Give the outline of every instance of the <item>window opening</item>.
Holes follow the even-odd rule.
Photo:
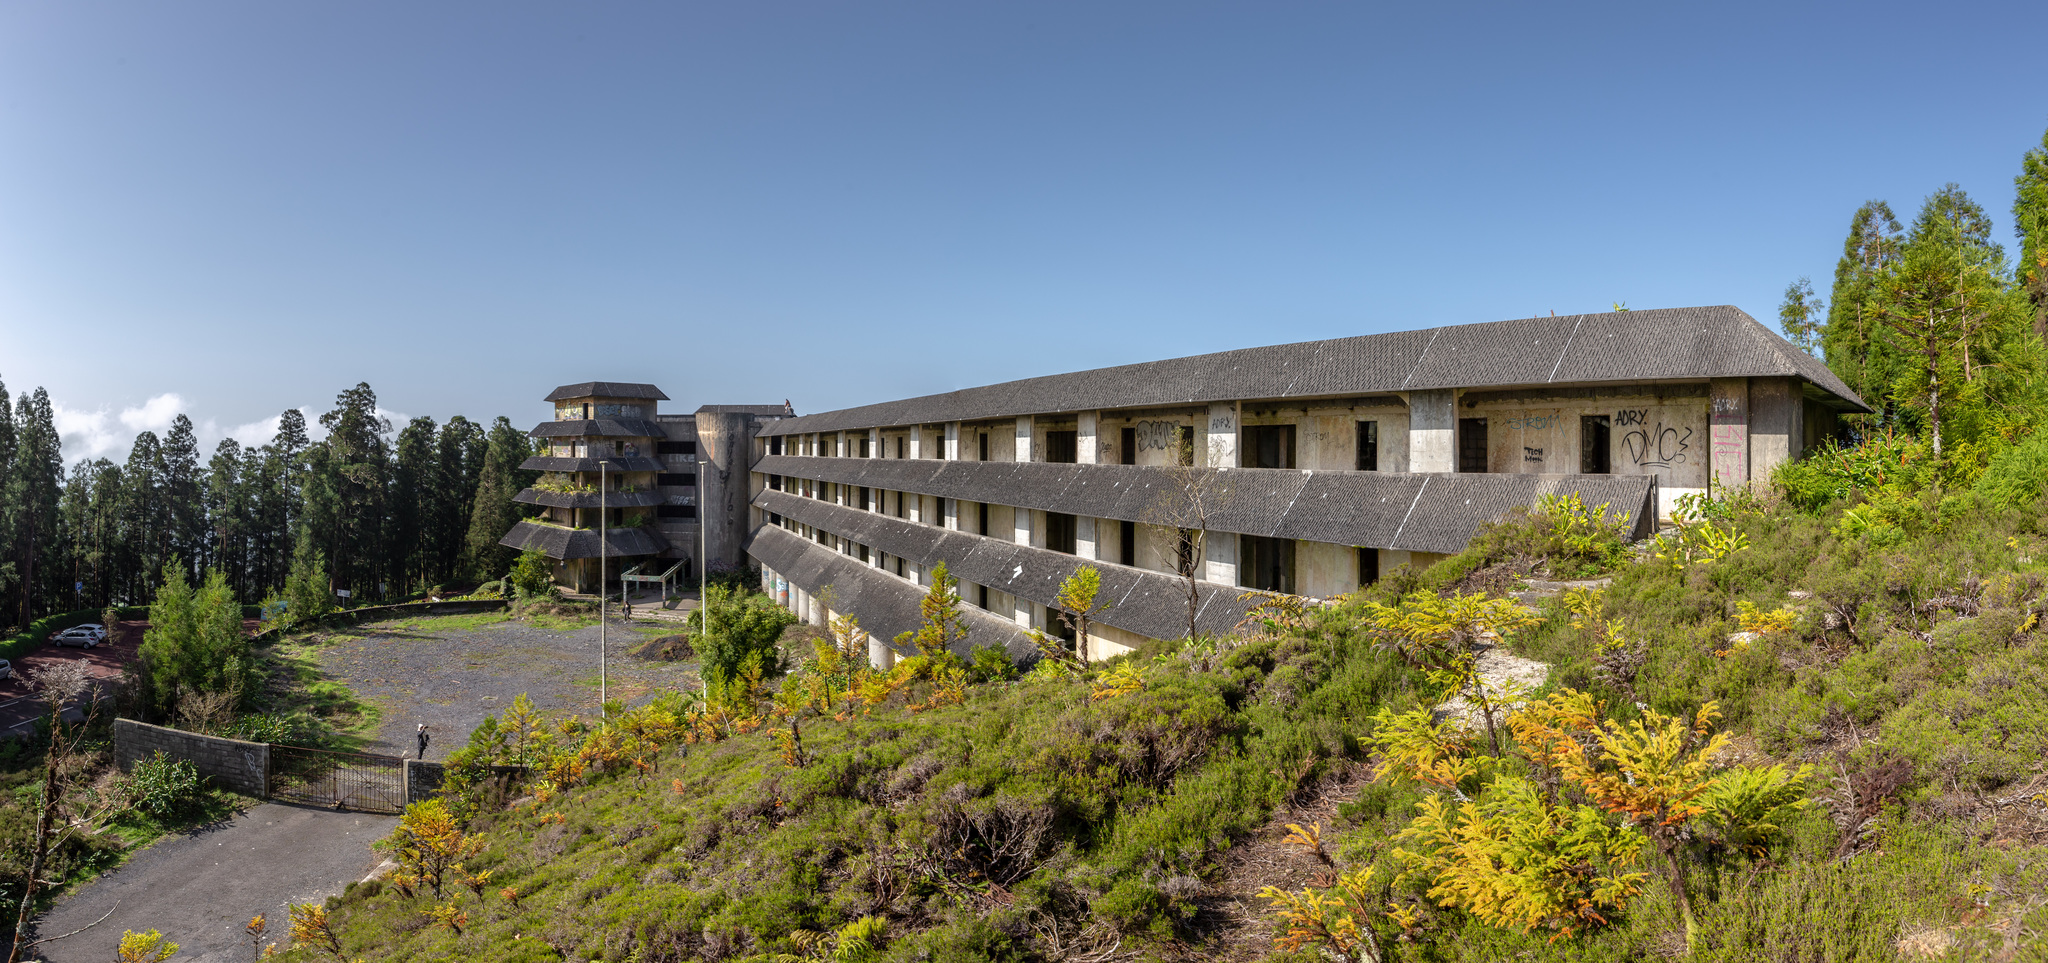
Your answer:
[[[1581,416],[1581,447],[1580,472],[1584,474],[1607,474],[1611,472],[1610,457],[1611,425],[1609,416],[1604,415]]]
[[[1294,592],[1295,544],[1293,539],[1240,535],[1239,585],[1244,587],[1273,592],[1290,593]]]
[[[1486,418],[1467,418],[1458,420],[1458,471],[1462,473],[1484,473],[1488,471],[1488,423]]]
[[[1246,426],[1239,466],[1272,469],[1291,469],[1295,467],[1295,444],[1296,430],[1294,425],[1276,425],[1272,426]]]
[[[1077,517],[1068,513],[1046,512],[1046,549],[1072,555],[1076,553],[1077,539]]]
[[[1357,444],[1356,469],[1360,471],[1379,471],[1378,450],[1379,437],[1377,421],[1358,421],[1357,426]]]
[[[1047,432],[1046,457],[1042,460],[1052,463],[1077,463],[1078,447],[1078,430],[1053,430]]]

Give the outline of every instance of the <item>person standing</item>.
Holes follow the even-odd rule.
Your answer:
[[[417,740],[418,746],[417,759],[424,761],[430,738],[427,726],[422,722],[417,728]]]

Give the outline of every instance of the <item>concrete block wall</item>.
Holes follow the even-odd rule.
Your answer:
[[[146,724],[127,719],[117,719],[114,724],[113,740],[116,763],[125,773],[138,761],[149,758],[160,750],[172,758],[190,760],[203,777],[211,778],[219,786],[248,796],[267,797],[269,745],[209,736]]]

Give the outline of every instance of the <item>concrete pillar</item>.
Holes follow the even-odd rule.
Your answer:
[[[846,432],[840,431],[832,434],[832,453],[833,457],[844,457],[847,455],[846,446]]]
[[[1020,507],[1015,509],[1013,513],[1014,521],[1014,544],[1029,546],[1033,544],[1033,511]]]
[[[1085,559],[1094,560],[1100,558],[1096,534],[1097,520],[1090,516],[1078,516],[1076,520],[1076,556]]]
[[[957,420],[945,424],[945,432],[943,457],[947,460],[959,460],[960,433],[961,425]]]
[[[1077,462],[1083,464],[1095,464],[1099,462],[1098,431],[1098,411],[1084,411],[1077,414]]]
[[[702,412],[695,414],[699,451],[698,466],[699,522],[703,527],[707,556],[702,562],[714,571],[736,568],[745,564],[743,551],[750,498],[750,458],[753,448],[753,435],[759,428],[750,416],[743,414]]]
[[[909,427],[908,446],[908,459],[916,459],[925,457],[922,449],[923,433],[921,425],[913,425]]]
[[[1409,472],[1453,472],[1457,471],[1455,389],[1433,389],[1409,392]]]
[[[1204,538],[1204,570],[1201,577],[1206,580],[1226,585],[1237,585],[1238,551],[1238,536],[1232,533],[1209,531]]]
[[[868,639],[868,657],[871,664],[876,668],[885,671],[894,667],[896,661],[895,654],[889,644],[879,637],[869,634]]]
[[[1795,378],[1750,378],[1748,431],[1750,448],[1749,476],[1753,485],[1764,486],[1778,466],[1801,455],[1804,439],[1804,396]]]
[[[940,521],[944,528],[957,531],[961,528],[959,519],[960,505],[960,500],[956,498],[950,498],[945,500],[945,507],[943,517]]]
[[[869,446],[869,453],[871,458],[884,458],[882,437],[880,428],[872,428],[868,430]]]
[[[1033,416],[1021,416],[1016,419],[1015,459],[1018,463],[1033,461]]]
[[[1750,478],[1749,465],[1750,448],[1748,434],[1749,410],[1749,382],[1744,378],[1710,380],[1710,415],[1712,482],[1718,486],[1732,486],[1746,484]]]
[[[1207,466],[1220,468],[1237,467],[1239,463],[1239,427],[1241,422],[1239,402],[1221,402],[1210,404],[1207,425]]]
[[[1035,625],[1037,604],[1021,597],[1012,596],[1013,608],[1013,619],[1018,625],[1028,628]]]

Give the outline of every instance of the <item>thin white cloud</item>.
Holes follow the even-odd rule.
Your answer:
[[[53,403],[53,420],[63,443],[63,456],[67,462],[104,457],[117,461],[127,458],[136,435],[143,431],[154,431],[160,438],[168,431],[180,413],[190,414],[181,394],[163,393],[147,399],[142,404],[120,408],[74,409]],[[282,414],[224,427],[215,418],[194,419],[201,460],[207,460],[222,439],[231,438],[247,448],[268,444],[275,438]],[[328,435],[312,408],[300,406],[309,439],[317,442]],[[410,419],[406,414],[379,407],[376,414],[390,421],[395,431]]]

